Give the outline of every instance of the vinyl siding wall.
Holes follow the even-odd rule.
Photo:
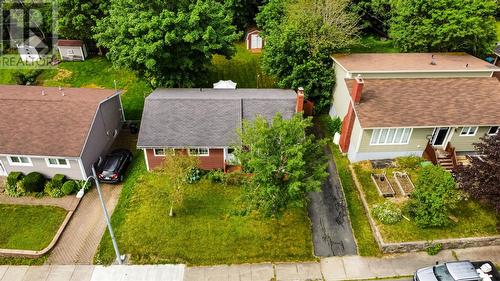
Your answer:
[[[349,104],[351,100],[347,86],[344,79],[347,78],[347,74],[344,69],[337,64],[334,66],[336,78],[336,82],[333,95],[333,101],[332,106],[330,110],[330,116],[334,117],[339,116],[342,120],[347,113]]]
[[[48,167],[46,161],[44,157],[30,157],[33,166],[20,166],[10,165],[7,156],[0,156],[0,160],[3,164],[5,168],[7,173],[13,172],[15,171],[24,173],[25,175],[31,172],[38,172],[42,174],[47,178],[52,178],[56,174],[63,174],[72,179],[82,179],[83,177],[79,163],[77,159],[67,159],[70,165],[70,168],[62,168]],[[56,158],[65,158],[63,157],[53,157]],[[16,156],[15,154],[11,156]]]
[[[98,110],[93,124],[81,157],[87,175],[92,175],[91,168],[93,163],[97,162],[100,156],[104,156],[108,151],[117,136],[113,137],[115,130],[119,133],[122,123],[122,109],[118,95],[101,104]]]
[[[470,151],[474,151],[474,148],[473,143],[475,143],[480,142],[480,138],[484,136],[489,131],[490,127],[479,127],[475,135],[473,136],[460,136],[460,133],[462,129],[462,127],[456,127],[453,135],[450,140],[451,145],[455,147],[456,151],[463,151],[461,152]]]

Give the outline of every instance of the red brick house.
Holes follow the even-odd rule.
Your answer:
[[[303,90],[299,89],[297,95],[293,90],[271,89],[171,89],[159,88],[146,98],[137,147],[143,150],[148,170],[155,169],[161,165],[166,153],[173,150],[199,157],[201,169],[224,169],[233,158],[231,147],[238,144],[237,130],[241,129],[243,120],[251,120],[260,115],[270,120],[279,111],[284,118],[290,118],[297,112],[302,112],[304,99]]]

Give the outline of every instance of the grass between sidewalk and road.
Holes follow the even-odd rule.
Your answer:
[[[359,255],[364,256],[380,256],[382,255],[372,233],[369,222],[360,198],[355,186],[349,167],[349,160],[339,151],[338,147],[331,142],[332,136],[327,128],[328,120],[331,117],[327,114],[322,114],[324,115],[317,116],[314,121],[319,125],[326,138],[330,139],[329,143],[336,166],[342,185],[346,200],[353,231],[356,241]]]
[[[0,248],[10,249],[31,250],[41,250],[47,246],[52,240],[64,220],[67,212],[61,208],[53,206],[10,205],[0,204],[0,216],[1,220],[0,227]]]
[[[486,206],[482,206],[476,201],[469,199],[459,203],[457,209],[453,211],[452,215],[457,219],[457,222],[453,222],[448,226],[441,228],[429,228],[423,229],[418,227],[413,220],[402,219],[401,221],[393,225],[382,224],[375,219],[382,236],[386,242],[432,241],[438,239],[459,238],[472,237],[491,236],[500,234],[496,231],[497,220],[494,211]],[[370,207],[376,204],[380,204],[387,200],[380,196],[370,176],[374,171],[365,165],[357,164],[354,168],[367,200]],[[393,201],[400,206],[406,217],[410,217],[404,210],[404,201],[399,200]],[[388,171],[386,175],[392,175]]]
[[[171,187],[165,177],[157,172],[147,173],[142,153],[136,157],[125,182],[122,193],[112,218],[112,222],[121,252],[130,255],[133,264],[185,263],[193,265],[231,264],[272,261],[307,261],[314,260],[311,234],[310,221],[305,208],[297,208],[289,210],[280,219],[264,218],[257,215],[240,216],[233,213],[238,208],[243,188],[239,186],[225,186],[221,184],[214,184],[204,180],[189,186],[185,189],[183,206],[176,210],[177,215],[173,218],[168,216],[170,202],[168,198]],[[106,231],[93,261],[106,264],[111,263],[115,256],[109,235]]]

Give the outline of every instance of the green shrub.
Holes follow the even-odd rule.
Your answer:
[[[7,177],[7,181],[5,189],[7,194],[8,195],[12,197],[18,197],[22,195],[20,191],[17,190],[17,186],[18,182],[22,181],[22,180],[24,176],[22,172],[10,172]]]
[[[233,173],[228,173],[225,175],[224,182],[226,185],[237,186],[242,185],[247,183],[248,179],[248,175],[242,172],[231,172]]]
[[[66,176],[61,174],[56,174],[50,180],[46,182],[44,189],[44,193],[52,197],[58,198],[64,196],[64,194],[61,189],[63,185],[67,180]]]
[[[339,133],[341,132],[342,122],[339,116],[334,118],[330,118],[328,119],[327,128],[332,137],[333,136],[335,135],[335,133]]]
[[[423,228],[432,227],[440,227],[448,225],[450,222],[449,216],[451,212],[462,198],[452,175],[439,166],[431,165],[421,168],[417,181],[408,206],[408,210],[418,226]]]
[[[27,70],[21,71],[21,70],[13,72],[12,75],[12,79],[19,85],[30,85],[35,84],[37,77],[42,73],[42,69],[30,69],[32,70]]]
[[[426,160],[421,157],[415,156],[408,156],[404,157],[400,157],[396,158],[396,163],[397,167],[407,169],[415,169],[419,167],[421,162],[425,161]]]
[[[197,182],[200,180],[202,175],[202,171],[200,169],[196,168],[192,168],[188,170],[186,177],[186,182],[190,184],[192,184]]]
[[[429,246],[426,247],[426,250],[427,254],[433,256],[433,255],[437,255],[442,249],[442,244],[440,243],[430,243]]]
[[[395,224],[399,222],[402,218],[403,217],[402,212],[396,205],[388,201],[384,202],[384,203],[377,205],[376,204],[372,210],[372,213],[378,220],[384,224]]]
[[[27,174],[22,181],[23,185],[24,188],[26,192],[41,192],[44,190],[45,180],[44,176],[41,174],[37,172],[32,172],[28,174]]]
[[[69,195],[78,190],[78,184],[73,180],[69,180],[64,183],[61,189],[61,190],[65,195]]]
[[[224,181],[225,177],[225,173],[221,170],[210,170],[206,175],[207,178],[210,182],[215,183],[221,183]]]

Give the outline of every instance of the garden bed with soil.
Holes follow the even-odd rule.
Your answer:
[[[408,199],[398,197],[394,198],[385,198],[380,196],[376,186],[371,177],[372,173],[383,173],[380,169],[372,169],[363,165],[358,164],[353,167],[354,175],[358,180],[367,203],[370,209],[369,214],[374,205],[381,204],[388,200],[392,202],[402,209],[404,216],[410,218],[410,220],[403,219],[397,223],[392,225],[382,224],[374,218],[373,219],[380,234],[384,241],[388,243],[398,243],[416,241],[430,241],[442,239],[484,237],[496,236],[500,234],[497,230],[496,226],[498,222],[493,210],[484,206],[473,200],[465,200],[458,204],[458,208],[451,213],[456,221],[451,221],[449,226],[441,228],[422,228],[418,227],[405,210],[404,206]],[[416,169],[408,171],[409,177],[415,179],[417,173]],[[386,169],[385,173],[389,174],[393,172],[391,169]]]

